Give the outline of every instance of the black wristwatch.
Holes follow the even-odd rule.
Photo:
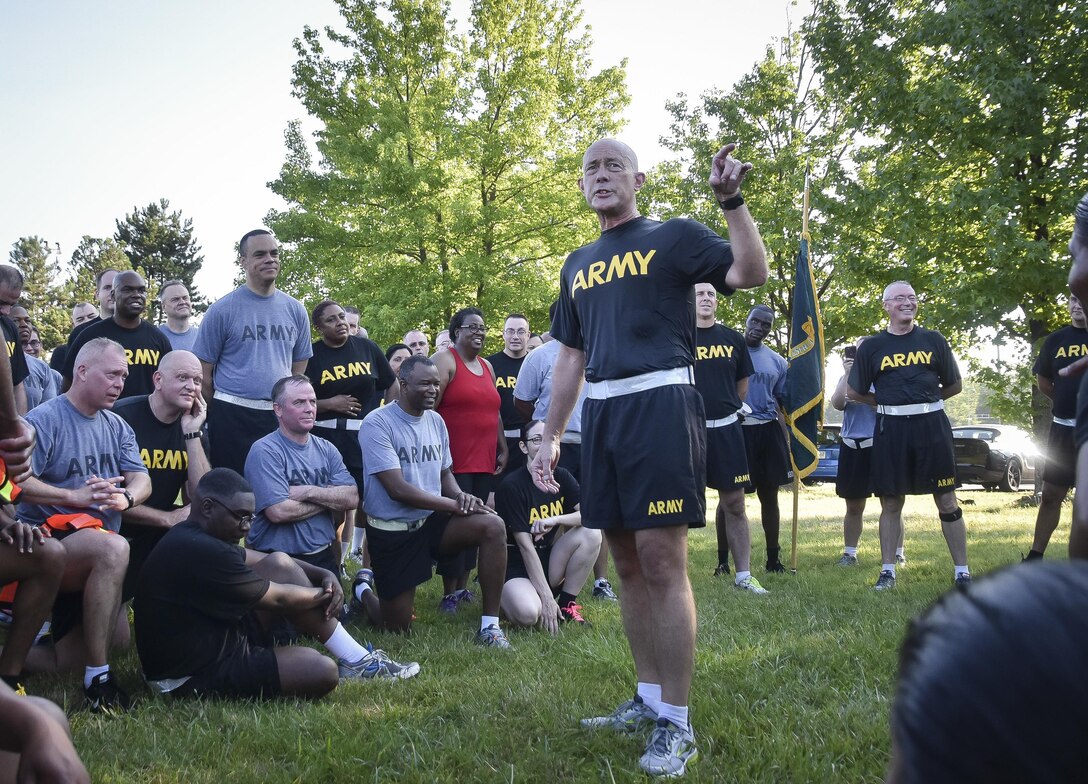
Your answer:
[[[128,504],[125,510],[131,509],[135,504],[134,498],[130,492],[126,488],[121,491],[127,500]]]
[[[734,210],[746,203],[740,191],[736,195],[724,200],[719,199],[718,202],[723,211],[729,211]]]

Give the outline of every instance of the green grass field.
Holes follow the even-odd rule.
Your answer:
[[[415,679],[396,683],[349,683],[318,703],[279,701],[270,703],[168,702],[138,688],[139,705],[125,717],[100,717],[85,713],[77,677],[34,679],[30,691],[55,699],[70,710],[77,747],[96,782],[428,782],[645,781],[637,766],[644,739],[582,732],[577,719],[609,710],[633,692],[634,679],[617,606],[584,599],[591,628],[563,628],[555,639],[541,632],[511,632],[512,654],[473,646],[478,610],[450,618],[436,613],[441,583],[434,579],[418,593],[416,630],[410,639],[352,629],[397,659],[419,660],[423,670]],[[691,576],[698,605],[699,627],[691,709],[701,754],[686,781],[871,782],[882,780],[889,747],[887,718],[895,680],[897,652],[907,621],[951,585],[952,567],[930,498],[909,498],[905,512],[909,564],[900,570],[899,588],[883,595],[869,590],[879,571],[875,501],[868,509],[857,568],[834,567],[842,548],[841,504],[829,486],[802,489],[797,574],[773,576],[754,571],[772,595],[758,598],[733,590],[731,579],[710,577],[716,561],[713,526],[690,534]],[[970,560],[975,577],[1016,561],[1029,546],[1036,509],[1017,495],[968,490],[960,493],[968,528]],[[114,668],[124,685],[140,682],[134,650],[114,657]],[[1052,557],[1066,557],[1069,508],[1050,547]],[[783,561],[787,561],[791,496],[783,492]],[[752,522],[754,562],[762,566],[764,547],[761,526]],[[748,513],[758,518],[758,506],[751,499]]]

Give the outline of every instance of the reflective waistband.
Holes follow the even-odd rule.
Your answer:
[[[735,413],[727,417],[706,421],[706,426],[708,429],[725,427],[734,423],[738,420],[738,415]]]
[[[600,400],[639,392],[668,385],[677,385],[681,384],[690,385],[694,383],[693,367],[685,367],[654,371],[622,379],[612,379],[595,382],[586,382],[587,397]]]
[[[898,406],[877,405],[877,412],[881,414],[895,416],[906,416],[922,414],[938,411],[944,409],[944,401],[940,400],[932,403],[922,403]]]
[[[361,429],[363,420],[359,419],[336,418],[336,419],[319,420],[314,423],[315,427],[320,427],[339,430],[357,431]]]
[[[269,400],[256,400],[234,395],[217,390],[214,393],[213,398],[225,402],[255,410],[272,410],[272,402]]]
[[[408,521],[384,520],[368,516],[366,525],[380,530],[394,532],[412,532],[417,530],[423,526],[428,518],[424,518],[414,521]]]
[[[581,445],[581,437],[580,432],[566,431],[560,438],[560,443],[573,444]]]
[[[1069,427],[1076,427],[1076,420],[1073,418],[1060,418],[1056,416],[1052,418],[1054,423]]]
[[[862,449],[871,447],[873,443],[873,438],[871,437],[863,439],[858,439],[842,436],[841,439],[842,443],[853,449]]]
[[[778,421],[776,420],[769,420],[755,419],[751,417],[747,417],[742,420],[742,425],[747,426],[758,426],[765,425]]]
[[[521,434],[520,428],[504,430],[504,436],[507,438],[520,438]]]

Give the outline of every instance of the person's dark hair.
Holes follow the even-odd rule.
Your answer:
[[[255,229],[243,235],[239,242],[239,256],[243,258],[246,254],[246,242],[252,237],[262,235],[267,235],[272,236],[272,232],[266,229]]]
[[[390,360],[397,351],[402,349],[411,352],[410,347],[403,343],[394,343],[387,348],[385,354],[387,360]]]
[[[112,272],[117,273],[121,271],[114,268],[105,268],[97,273],[95,277],[95,291],[97,292],[100,287],[102,279],[107,273]]]
[[[200,499],[209,498],[224,499],[237,493],[253,493],[252,486],[242,475],[229,468],[213,468],[203,475],[197,485],[196,494]]]
[[[284,377],[275,382],[271,391],[271,398],[274,403],[279,403],[286,387],[291,384],[311,384],[310,378],[303,374],[292,374],[292,375]]]
[[[528,324],[528,319],[526,315],[522,313],[518,312],[512,312],[507,315],[504,320],[504,325],[507,320],[513,319],[520,319],[525,320]]]
[[[891,716],[895,768],[900,782],[1003,782],[1083,780],[1086,758],[1081,744],[1088,730],[1088,615],[1088,563],[1074,561],[1017,565],[977,581],[967,590],[947,593],[911,623],[901,649],[899,681]]]
[[[474,307],[467,307],[459,310],[453,314],[449,323],[448,330],[452,340],[456,340],[456,333],[463,325],[467,316],[472,315],[479,316],[482,320],[484,317],[482,311]]]
[[[403,381],[411,377],[412,373],[417,366],[434,366],[434,364],[429,358],[419,355],[413,354],[404,360],[399,369],[398,378]]]
[[[542,422],[539,420],[530,419],[521,426],[520,433],[520,440],[527,443],[527,438],[528,440],[530,430]]]
[[[1075,215],[1074,234],[1081,243],[1088,244],[1088,194],[1085,194],[1075,209]]]
[[[330,299],[322,300],[312,311],[311,316],[311,323],[316,327],[320,318],[324,315],[324,311],[332,307],[340,307],[340,304]]]
[[[773,320],[774,317],[774,313],[773,309],[769,306],[765,304],[757,304],[750,309],[748,316],[749,317],[756,311],[766,312]]]
[[[0,283],[14,289],[21,289],[24,285],[24,275],[17,267],[7,264],[0,264]]]

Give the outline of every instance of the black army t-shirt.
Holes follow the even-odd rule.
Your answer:
[[[640,216],[602,233],[598,240],[573,252],[563,264],[558,312],[551,331],[553,336],[566,346],[585,351],[587,381],[624,378],[653,371],[694,365],[695,359],[695,283],[706,282],[725,294],[733,293],[724,280],[734,258],[729,243],[704,225],[689,219],[673,219],[663,223]]]
[[[221,652],[231,650],[243,637],[241,620],[267,592],[270,583],[245,565],[244,550],[238,545],[221,541],[204,532],[195,521],[187,520],[171,529],[147,559],[137,582],[134,610],[138,653],[146,677],[152,681],[193,675],[217,660]]]
[[[179,418],[171,423],[162,423],[153,412],[147,395],[117,401],[112,410],[128,423],[135,433],[141,459],[148,471],[152,485],[152,492],[145,504],[154,509],[168,511],[176,508],[180,492],[188,477],[188,455]]]
[[[877,404],[896,406],[936,402],[942,399],[941,388],[961,380],[959,370],[946,339],[938,332],[915,325],[909,333],[898,335],[885,331],[864,341],[858,349],[857,356],[850,375],[849,384],[854,390],[866,390],[874,386]]]
[[[163,356],[173,349],[162,331],[143,320],[134,329],[123,328],[112,318],[97,322],[80,331],[69,346],[62,375],[70,381],[73,377],[75,360],[82,346],[94,338],[103,337],[116,341],[125,349],[129,373],[120,398],[151,394],[154,390],[153,376]]]
[[[553,474],[560,487],[559,493],[546,493],[537,488],[527,468],[521,468],[504,479],[496,492],[496,511],[507,526],[507,567],[525,564],[514,538],[515,533],[530,533],[532,524],[536,521],[576,511],[575,507],[580,503],[580,490],[577,480],[564,468],[558,466]],[[542,550],[551,546],[559,532],[559,525],[551,529],[542,537],[533,541],[537,550]]]
[[[1033,374],[1049,379],[1054,384],[1054,392],[1052,412],[1055,417],[1072,420],[1076,414],[1078,391],[1081,379],[1076,376],[1068,377],[1060,375],[1059,370],[1088,355],[1088,329],[1067,325],[1047,337],[1033,367]]]
[[[736,382],[752,375],[754,367],[742,334],[718,323],[706,328],[697,328],[697,343],[695,369],[695,385],[703,398],[707,420],[721,419],[731,415],[741,408],[742,402],[736,392]]]
[[[503,350],[486,358],[491,364],[495,371],[495,382],[500,398],[500,415],[504,430],[519,429],[525,422],[525,417],[515,408],[513,392],[518,375],[527,355],[517,358],[510,357]]]
[[[320,419],[347,418],[362,419],[379,404],[381,394],[390,387],[395,379],[393,372],[383,352],[377,344],[367,338],[352,336],[342,347],[334,348],[322,341],[313,343],[313,355],[308,361],[306,372],[314,388],[318,400],[325,400],[342,394],[354,396],[360,403],[361,409],[355,417],[330,413],[321,415]]]

